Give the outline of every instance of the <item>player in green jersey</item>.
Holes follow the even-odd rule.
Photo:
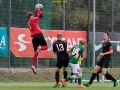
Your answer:
[[[83,55],[81,55],[78,62],[79,66],[81,65],[81,61],[83,60]],[[71,70],[71,75],[74,75],[72,69]],[[76,84],[77,82],[77,77],[74,82],[75,82]],[[72,83],[73,81],[74,80],[70,80],[70,83]],[[81,73],[82,73],[82,72],[81,71]]]
[[[72,70],[74,74],[75,75],[72,75],[68,77],[65,79],[61,79],[62,85],[64,88],[66,85],[66,81],[72,80],[78,78],[78,88],[83,88],[85,87],[81,84],[81,80],[82,72],[81,74],[82,71],[78,63],[80,57],[83,53],[84,50],[84,46],[83,45],[85,44],[85,40],[83,39],[82,38],[79,42],[79,45],[76,45],[69,50],[67,51],[72,53],[71,54],[69,64],[70,65]]]

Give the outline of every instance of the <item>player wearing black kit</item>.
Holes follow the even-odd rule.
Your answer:
[[[63,38],[62,34],[57,34],[57,42],[56,40],[53,44],[53,52],[58,55],[57,56],[56,70],[55,74],[56,84],[52,87],[55,87],[60,86],[59,81],[59,76],[60,78],[59,72],[62,67],[63,67],[63,74],[64,78],[67,78],[67,70],[66,69],[68,65],[69,61],[69,56],[67,52],[67,44],[65,40],[62,40],[62,36]]]
[[[104,40],[102,44],[102,51],[97,58],[97,60],[99,60],[93,71],[93,73],[90,79],[89,83],[85,84],[84,85],[84,86],[89,87],[90,87],[93,81],[96,77],[98,72],[100,69],[101,68],[102,68],[101,71],[102,69],[102,74],[107,78],[105,79],[112,80],[114,83],[113,87],[115,87],[118,83],[120,81],[115,80],[112,75],[111,75],[107,72],[106,71],[107,67],[108,68],[111,58],[111,54],[113,53],[113,49],[111,43],[108,39],[109,39],[109,33],[108,32],[104,32],[103,40]]]

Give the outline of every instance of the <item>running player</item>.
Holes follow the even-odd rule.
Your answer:
[[[109,33],[108,32],[104,32],[103,38],[104,42],[102,44],[102,51],[97,58],[97,60],[99,60],[93,71],[93,73],[90,79],[89,83],[85,84],[84,85],[84,86],[89,87],[91,86],[93,81],[96,77],[98,72],[100,69],[101,67],[102,69],[102,74],[107,78],[105,79],[112,80],[114,83],[113,87],[115,87],[118,83],[119,82],[115,79],[114,79],[112,75],[107,72],[106,71],[107,67],[108,68],[111,58],[111,54],[113,53],[113,49],[110,41],[109,40]]]
[[[61,79],[62,85],[63,86],[65,87],[66,85],[66,81],[68,81],[78,78],[78,86],[76,87],[80,88],[84,88],[84,87],[81,83],[82,70],[81,69],[78,63],[80,56],[83,54],[84,48],[83,44],[84,45],[85,44],[85,40],[83,39],[81,39],[79,43],[79,45],[76,45],[69,50],[68,51],[68,52],[72,52],[72,54],[71,54],[69,63],[73,72],[74,75],[72,75],[68,77],[65,79]]]
[[[39,20],[43,17],[42,12],[40,8],[37,8],[36,13],[35,11],[35,16],[32,12],[28,12],[27,14],[27,18],[29,19],[27,24],[30,31],[31,32],[32,42],[34,50],[34,56],[32,61],[32,65],[31,68],[34,74],[36,74],[36,70],[35,67],[37,59],[38,53],[40,50],[47,50],[48,48],[47,44],[45,40],[42,32],[39,26],[38,21]]]
[[[60,70],[63,66],[63,74],[64,78],[67,78],[67,70],[66,69],[68,65],[69,61],[69,56],[67,52],[67,44],[65,40],[62,40],[63,35],[61,34],[57,34],[57,42],[56,40],[53,44],[53,52],[58,55],[57,56],[56,70],[55,74],[56,84],[52,87],[55,87],[60,86],[59,81],[60,74],[59,73]]]
[[[83,60],[83,55],[81,55],[79,59],[78,64],[81,65],[81,61]],[[74,75],[72,69],[71,70],[71,75]],[[77,77],[74,82],[75,82],[76,84],[77,82]],[[70,80],[70,83],[72,83],[73,81],[74,80]],[[81,78],[82,78],[82,77],[81,76]]]

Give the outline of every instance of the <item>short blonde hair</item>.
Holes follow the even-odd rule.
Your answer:
[[[85,39],[81,39],[79,42],[79,44],[83,45],[87,42],[86,41]]]

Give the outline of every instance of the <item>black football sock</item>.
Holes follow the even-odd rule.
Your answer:
[[[64,75],[64,79],[67,78],[67,71],[64,71],[63,73]]]
[[[97,82],[99,82],[99,71],[97,74]]]
[[[56,83],[59,83],[59,71],[56,71],[55,74]]]
[[[91,85],[94,79],[96,78],[97,74],[95,73],[93,73],[90,79],[89,84]]]
[[[71,75],[73,75],[73,72],[71,72]]]
[[[113,77],[113,76],[108,73],[105,74],[106,79],[111,80],[114,82],[116,82],[116,81]]]

